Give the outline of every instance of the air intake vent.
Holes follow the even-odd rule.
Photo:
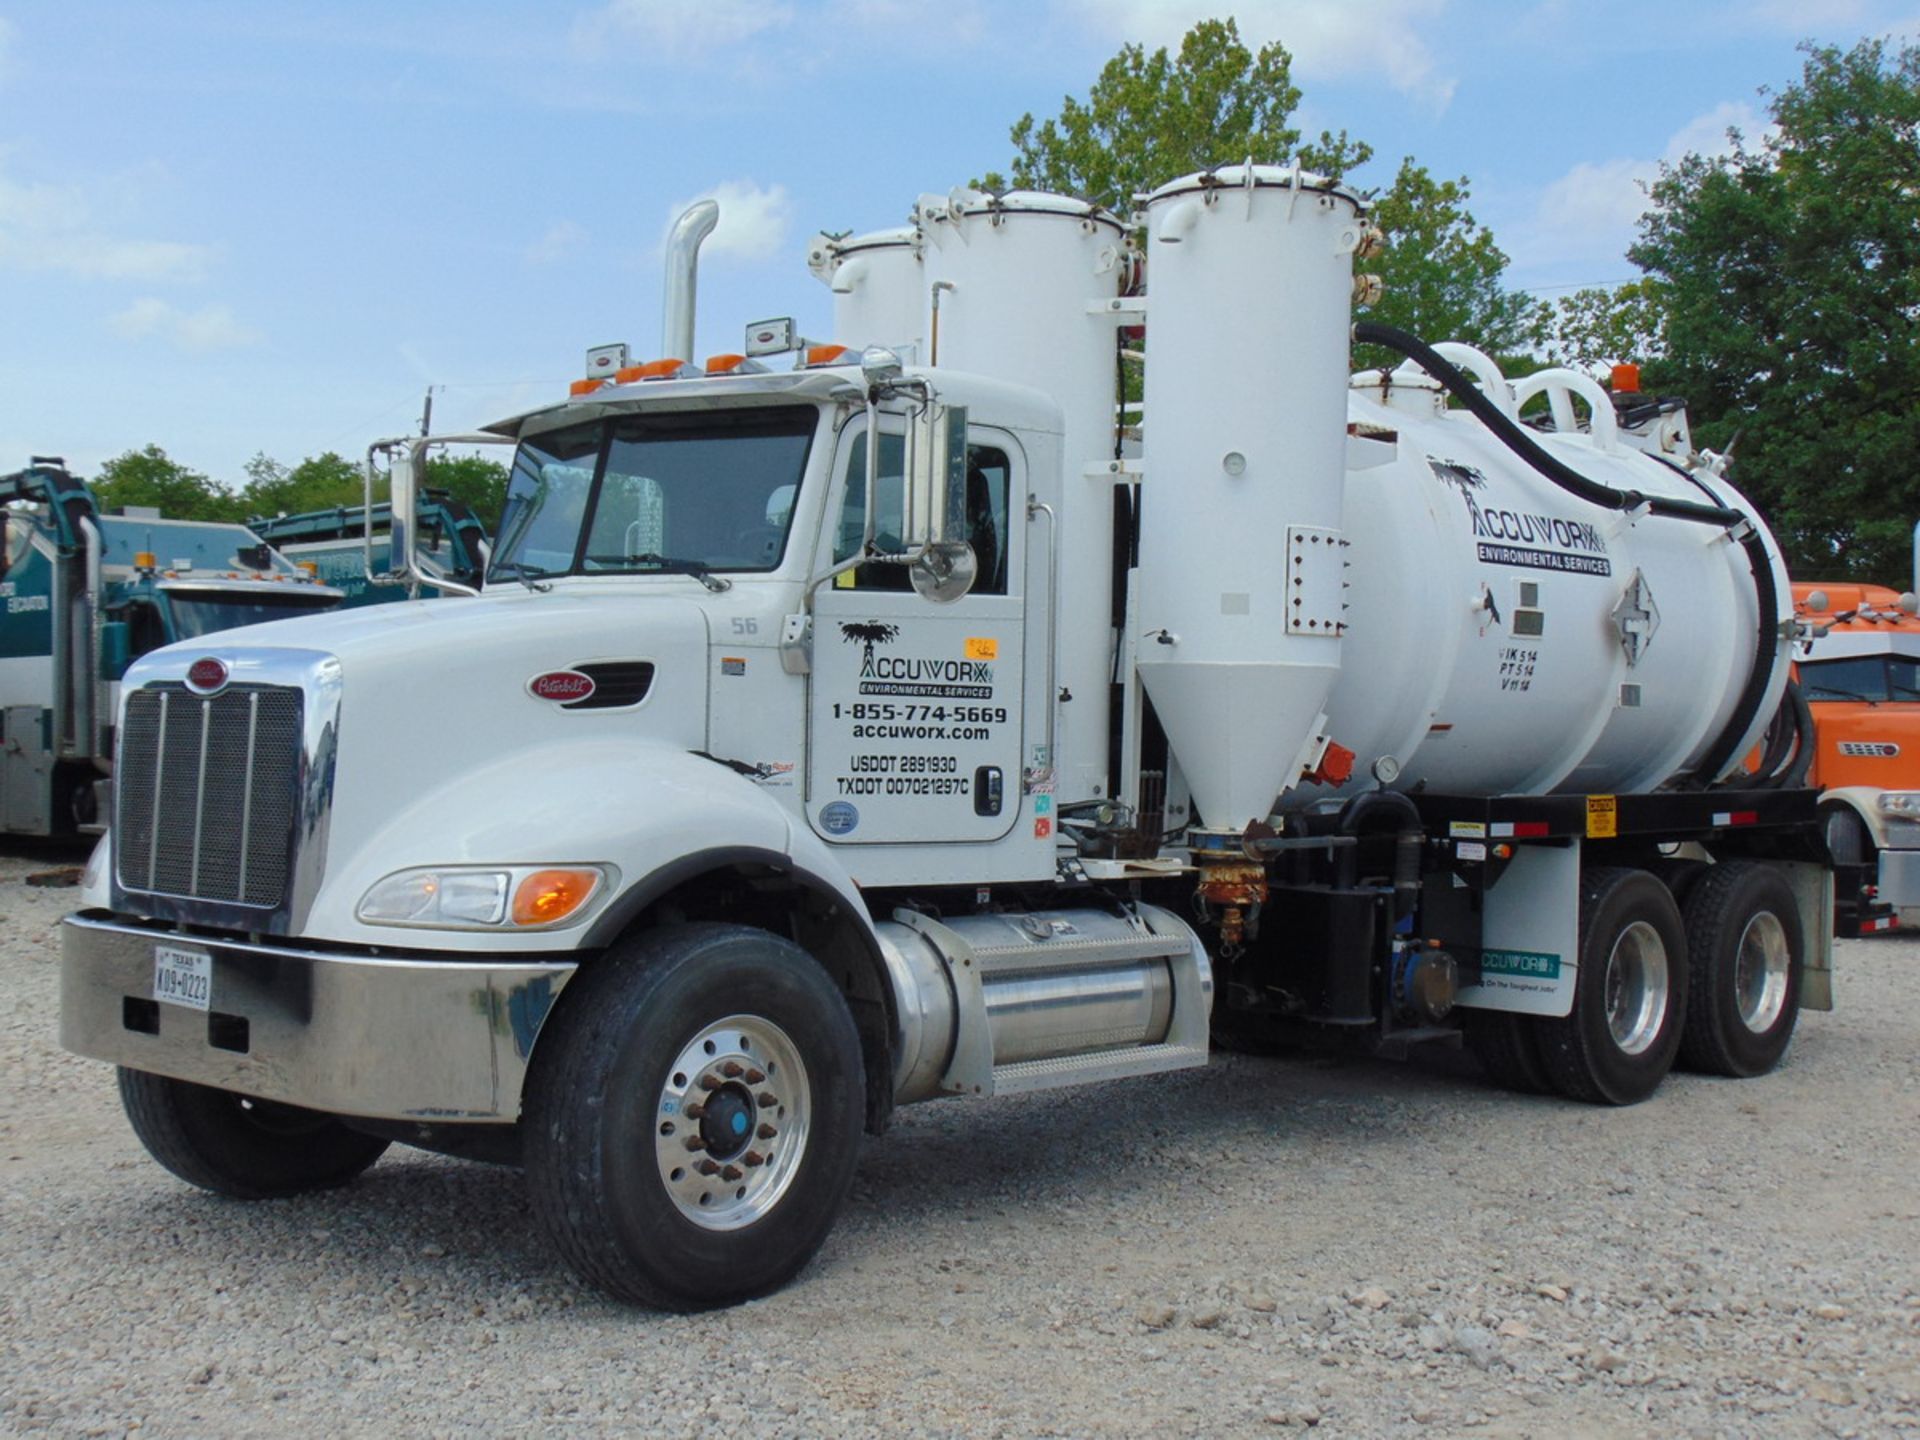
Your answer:
[[[627,662],[608,662],[579,665],[571,668],[590,677],[596,685],[593,693],[583,699],[566,703],[561,707],[570,710],[628,708],[638,704],[648,695],[656,669],[652,661]]]

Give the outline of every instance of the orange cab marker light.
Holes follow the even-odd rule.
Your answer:
[[[599,872],[588,869],[548,869],[534,872],[521,881],[515,892],[512,909],[512,923],[519,926],[536,926],[552,924],[573,913],[595,892],[600,880]]]
[[[1613,390],[1617,393],[1637,393],[1641,390],[1640,379],[1640,368],[1637,364],[1622,363],[1613,365],[1611,377]]]
[[[849,347],[842,344],[828,344],[808,347],[804,353],[804,365],[808,368],[827,366],[839,363],[841,358],[849,353]]]
[[[577,397],[589,394],[600,388],[604,381],[600,379],[588,378],[573,381],[569,388],[569,396]]]
[[[157,567],[157,558],[154,552],[142,551],[136,553],[134,559],[135,568],[150,570]]]

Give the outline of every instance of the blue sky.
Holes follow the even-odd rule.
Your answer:
[[[1624,279],[1641,181],[1684,150],[1719,147],[1728,123],[1759,130],[1768,87],[1798,75],[1797,42],[1920,32],[1920,0],[1671,0],[1661,5],[1580,0],[1026,0],[592,0],[335,3],[175,0],[170,3],[0,2],[0,474],[38,453],[62,453],[80,469],[147,442],[226,481],[258,450],[287,462],[411,429],[433,384],[436,431],[472,424],[562,395],[589,345],[627,339],[641,359],[659,349],[659,245],[670,216],[692,198],[718,192],[724,219],[703,257],[698,351],[734,349],[748,320],[794,313],[810,334],[830,329],[828,294],[803,268],[813,232],[898,224],[919,192],[945,190],[1010,159],[1007,127],[1026,110],[1051,116],[1123,43],[1174,44],[1194,19],[1233,12],[1250,43],[1279,39],[1294,52],[1302,129],[1347,128],[1381,157],[1355,183],[1383,184],[1402,154],[1473,183],[1473,209],[1512,257],[1511,283],[1545,292]]]

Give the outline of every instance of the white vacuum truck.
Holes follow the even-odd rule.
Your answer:
[[[1499,1080],[1601,1103],[1642,1101],[1675,1063],[1746,1077],[1778,1063],[1802,1007],[1829,1007],[1831,881],[1810,794],[1787,761],[1738,769],[1781,707],[1792,618],[1785,576],[1768,532],[1670,411],[1623,426],[1604,391],[1564,371],[1509,384],[1485,357],[1352,322],[1355,261],[1379,242],[1353,193],[1295,169],[1250,166],[1181,177],[1147,198],[1139,226],[1057,195],[925,197],[907,230],[815,242],[811,267],[834,288],[838,345],[810,345],[784,320],[749,326],[745,351],[691,364],[694,257],[714,211],[689,211],[669,248],[667,358],[639,365],[607,346],[566,399],[490,427],[516,451],[484,594],[461,606],[387,607],[236,631],[147,655],[125,678],[113,819],[64,934],[63,1043],[116,1065],[132,1126],[163,1166],[224,1195],[272,1196],[345,1182],[394,1142],[524,1164],[537,1219],[581,1276],[619,1297],[668,1306],[725,1303],[779,1286],[821,1245],[848,1190],[860,1141],[906,1102],[1026,1091],[1204,1065],[1212,1036],[1255,1045],[1304,1030],[1384,1052],[1469,1037]],[[427,441],[395,442],[394,512],[410,516]],[[1400,348],[1406,365],[1349,377],[1353,339]],[[1122,406],[1121,374],[1144,362],[1143,405]],[[1517,423],[1540,392],[1546,427]]]

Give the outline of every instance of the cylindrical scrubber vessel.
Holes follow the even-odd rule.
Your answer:
[[[1153,192],[1147,203],[1148,329],[1145,385],[1146,439],[1137,626],[1140,674],[1206,827],[1237,829],[1265,815],[1313,757],[1326,701],[1340,669],[1345,612],[1343,506],[1352,259],[1363,230],[1360,202],[1350,192],[1315,177],[1275,166],[1234,167],[1178,179]]]
[[[858,349],[877,345],[896,349],[908,363],[925,363],[929,291],[922,261],[922,241],[917,227],[908,226],[837,238],[818,234],[808,248],[808,269],[832,290],[834,298],[834,321],[831,339]]]

